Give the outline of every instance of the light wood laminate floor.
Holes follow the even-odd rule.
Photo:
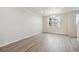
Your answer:
[[[76,38],[68,37],[68,36],[53,34],[43,33],[38,35],[25,39],[19,41],[8,45],[0,48],[0,51],[3,52],[75,52],[79,51],[79,43]]]

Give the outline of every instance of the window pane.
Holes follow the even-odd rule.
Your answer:
[[[56,16],[53,16],[49,18],[49,26],[59,26],[60,24],[60,17]]]
[[[79,22],[79,14],[76,14],[76,24],[78,24]]]

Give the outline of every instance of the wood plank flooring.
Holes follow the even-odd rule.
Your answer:
[[[43,33],[38,35],[25,39],[19,41],[8,45],[3,47],[0,47],[0,51],[3,52],[78,52],[79,50],[79,43],[76,38],[68,37],[68,36],[53,34]]]

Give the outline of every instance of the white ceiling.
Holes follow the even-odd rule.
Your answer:
[[[53,14],[57,14],[64,13],[72,11],[79,10],[79,8],[77,7],[27,7],[28,9],[32,11],[42,15],[43,16],[48,16]]]

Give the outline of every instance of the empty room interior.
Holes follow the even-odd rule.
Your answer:
[[[79,8],[77,7],[0,7],[0,52],[79,52]]]

